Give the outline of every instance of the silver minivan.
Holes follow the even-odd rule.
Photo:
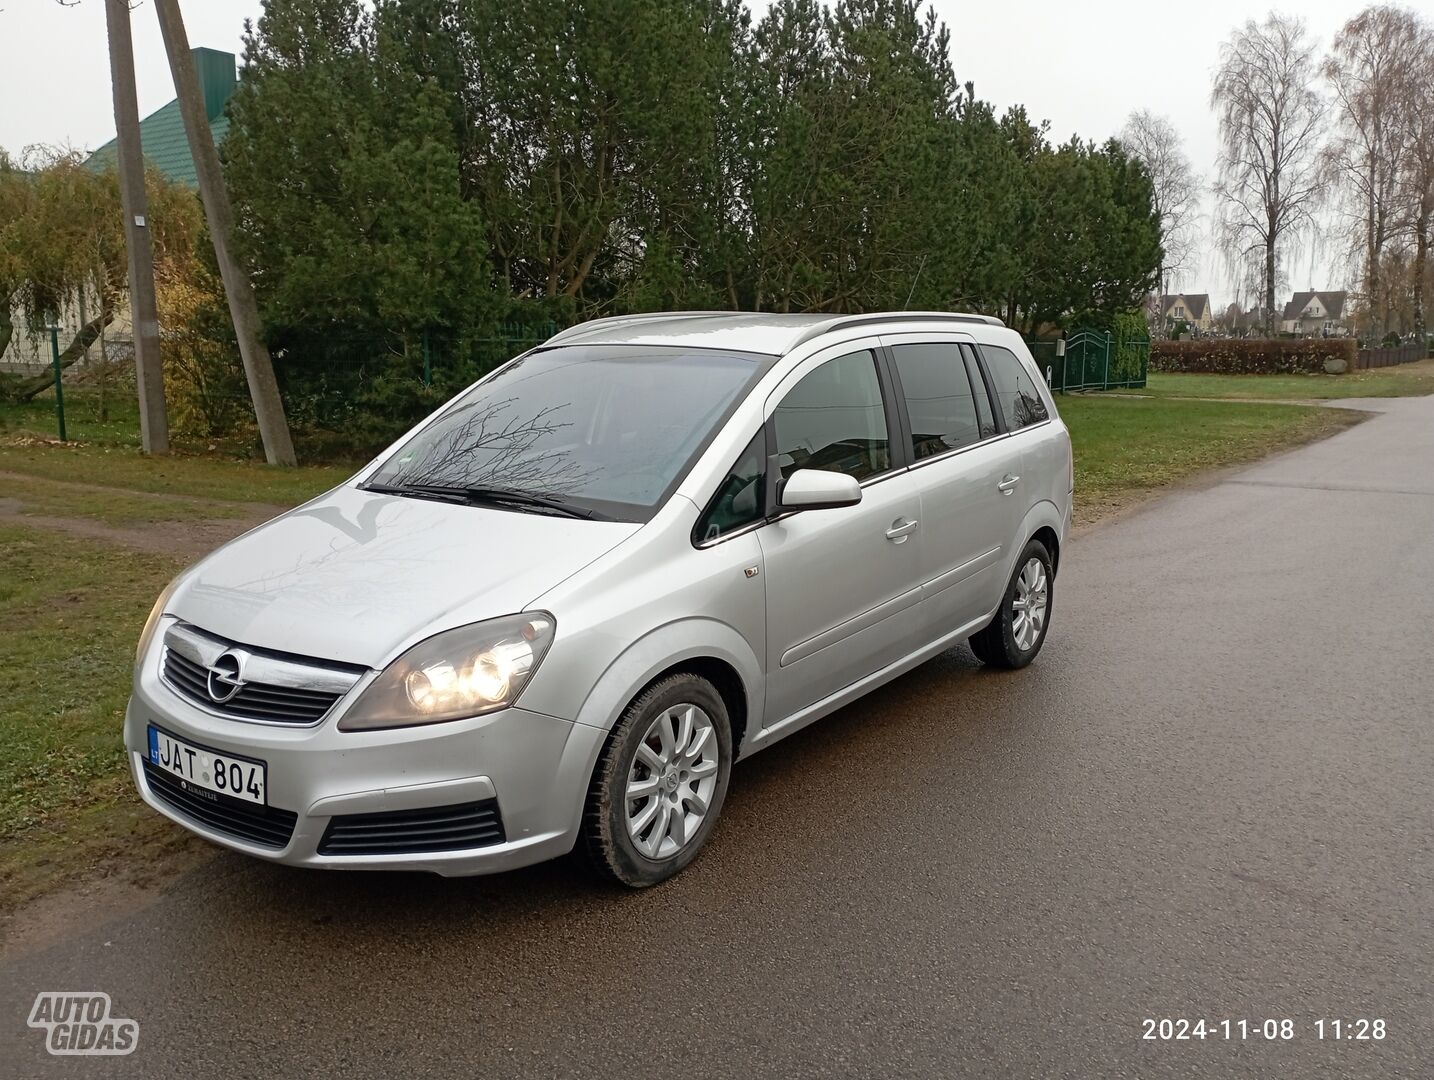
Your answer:
[[[628,316],[579,324],[499,368],[425,420],[346,483],[231,542],[181,574],[157,601],[140,641],[124,735],[139,792],[151,806],[211,841],[260,857],[309,867],[422,869],[452,875],[500,871],[580,850],[601,874],[632,887],[657,883],[691,862],[714,828],[735,763],[965,640],[985,664],[1019,669],[1039,653],[1050,623],[1054,580],[1071,519],[1073,479],[1070,437],[1021,338],[992,317],[931,313],[826,316],[711,312]]]

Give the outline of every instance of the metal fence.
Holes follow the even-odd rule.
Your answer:
[[[1064,339],[1044,339],[1027,341],[1028,346],[1052,390],[1059,393],[1099,390],[1142,388],[1146,386],[1150,353],[1150,339],[1146,337],[1126,337],[1107,331],[1081,330]]]
[[[528,349],[540,344],[558,332],[560,328],[556,322],[550,321],[542,324],[505,323],[498,326],[492,336],[477,339],[473,344],[474,358],[473,371],[464,373],[478,377]],[[422,380],[425,386],[433,385],[435,365],[442,366],[443,360],[434,356],[425,341]]]
[[[1355,369],[1360,370],[1390,366],[1422,360],[1430,356],[1431,352],[1428,346],[1418,343],[1411,343],[1392,347],[1361,348],[1358,351]]]

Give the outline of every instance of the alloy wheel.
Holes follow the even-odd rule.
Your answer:
[[[1049,602],[1049,585],[1046,570],[1041,560],[1033,557],[1028,560],[1018,576],[1012,606],[1012,633],[1017,647],[1024,651],[1033,648],[1045,626]]]
[[[712,720],[702,708],[685,702],[666,709],[655,718],[639,743],[629,770],[625,794],[625,817],[628,834],[639,851],[650,859],[666,859],[678,853],[699,830],[711,804],[719,770],[719,746]]]

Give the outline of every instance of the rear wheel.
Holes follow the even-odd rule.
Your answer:
[[[655,884],[680,871],[694,859],[712,830],[726,794],[732,756],[730,723],[724,701],[708,681],[683,672],[655,683],[629,705],[614,727],[595,770],[587,798],[580,845],[593,869],[603,876],[634,888]]]
[[[1049,553],[1042,543],[1032,539],[1021,553],[1000,607],[989,625],[968,640],[979,661],[990,666],[1017,670],[1030,663],[1040,651],[1049,625],[1053,601],[1053,574]]]

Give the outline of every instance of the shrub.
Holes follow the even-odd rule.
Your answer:
[[[1357,359],[1357,343],[1351,338],[1317,339],[1207,339],[1191,341],[1160,341],[1152,345],[1150,366],[1153,371],[1234,374],[1312,373],[1343,372],[1353,368]]]
[[[185,269],[163,264],[157,269],[157,297],[161,326],[161,352],[173,433],[207,439],[241,434],[254,425],[247,384],[218,277],[196,261]]]
[[[1112,327],[1113,343],[1109,376],[1111,381],[1130,382],[1143,379],[1144,369],[1150,343],[1150,335],[1145,315],[1140,311],[1119,313],[1113,318]]]

